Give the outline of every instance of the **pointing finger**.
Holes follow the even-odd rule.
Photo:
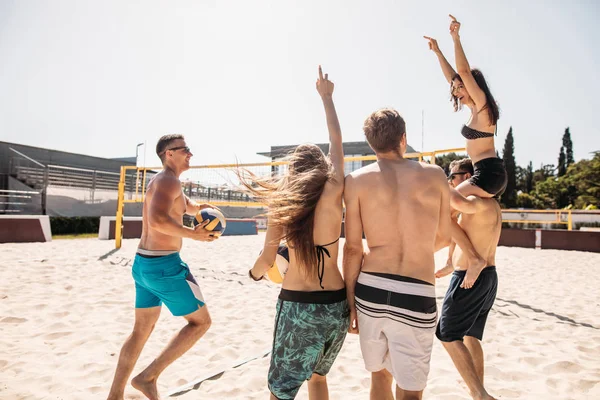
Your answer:
[[[328,75],[326,72],[325,76],[325,80],[328,80]]]
[[[321,65],[319,65],[319,79],[322,80],[323,80],[323,76],[322,69]]]
[[[457,20],[453,15],[449,14],[449,17],[455,22],[457,22]]]

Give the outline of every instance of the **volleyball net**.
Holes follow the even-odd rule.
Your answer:
[[[191,199],[198,202],[210,203],[216,206],[245,207],[263,207],[264,205],[252,198],[241,186],[236,171],[243,169],[259,177],[276,177],[287,173],[287,161],[272,161],[260,163],[204,165],[192,166],[180,176],[183,192]],[[156,173],[162,170],[162,166],[156,167],[146,167],[122,166],[118,189],[118,197],[115,227],[115,236],[116,248],[120,248],[121,244],[123,229],[124,205],[130,203],[140,203],[144,201],[148,183]],[[424,152],[405,153],[404,158],[431,163],[435,163],[436,156],[452,153],[466,153],[466,148],[453,148]],[[365,156],[354,156],[344,158],[346,174],[376,161],[376,155],[367,155]]]

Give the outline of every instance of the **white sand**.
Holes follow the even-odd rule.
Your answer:
[[[132,328],[134,289],[129,267],[139,240],[125,240],[122,250],[114,252],[114,241],[83,240],[60,240],[43,244],[0,244],[0,399],[104,399],[111,383],[120,347]],[[497,300],[489,319],[484,341],[487,386],[493,395],[506,399],[600,399],[600,287],[599,282],[600,254],[578,252],[500,248],[498,258],[500,285]],[[260,236],[226,237],[209,244],[186,241],[182,253],[200,284],[213,319],[212,327],[196,346],[166,370],[158,382],[162,393],[231,364],[241,358],[255,356],[270,349],[278,285],[250,282],[245,275],[262,245],[264,237]],[[266,380],[269,356],[247,363],[178,397],[182,399],[268,399]],[[328,379],[331,399],[368,399],[370,379],[364,368],[356,336],[349,335]],[[436,338],[425,399],[469,399],[464,386],[449,357]],[[183,324],[183,319],[172,317],[166,307],[133,373],[144,368]],[[438,282],[437,291],[440,306],[449,280],[448,276]],[[129,385],[125,398],[143,398]],[[446,251],[442,250],[435,258],[440,266],[445,260]],[[305,384],[297,398],[307,399],[307,389]]]

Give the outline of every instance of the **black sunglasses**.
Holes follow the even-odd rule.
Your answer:
[[[456,173],[451,173],[448,177],[448,181],[452,181],[453,180],[455,176],[460,175],[464,175],[468,173],[469,172],[454,172]]]
[[[170,149],[165,149],[163,153],[169,150],[175,151],[176,150],[185,149],[183,150],[187,153],[191,153],[191,149],[187,146],[177,146],[179,147],[168,148]]]

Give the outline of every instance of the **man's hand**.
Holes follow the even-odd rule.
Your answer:
[[[316,87],[318,92],[323,99],[327,98],[331,98],[334,90],[334,83],[328,80],[328,74],[323,75],[321,66],[319,66],[319,77],[316,83]]]
[[[348,333],[354,334],[358,334],[359,332],[358,321],[356,308],[355,307],[350,309],[350,324],[348,329]]]
[[[211,221],[208,219],[203,221],[199,224],[194,227],[192,234],[190,237],[194,240],[206,242],[211,242],[218,238],[213,231],[209,231],[204,228]]]
[[[198,211],[200,211],[204,209],[210,208],[215,209],[221,212],[222,212],[222,210],[216,206],[212,205],[208,203],[198,204]]]
[[[436,54],[440,54],[441,52],[438,46],[437,40],[427,36],[423,36],[424,38],[428,40],[428,44],[430,49],[431,50]]]

